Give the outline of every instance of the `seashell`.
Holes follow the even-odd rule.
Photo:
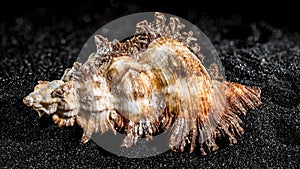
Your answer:
[[[141,138],[151,138],[169,129],[172,131],[169,140],[169,147],[175,151],[184,151],[186,145],[190,144],[190,152],[193,152],[197,144],[202,154],[219,149],[215,139],[222,138],[227,138],[230,145],[236,144],[236,135],[243,135],[242,123],[238,115],[246,113],[248,109],[254,109],[260,105],[260,89],[256,87],[250,87],[240,84],[218,80],[218,72],[207,70],[203,65],[202,61],[203,57],[200,53],[200,48],[191,32],[179,33],[185,26],[175,17],[171,17],[168,25],[166,19],[162,13],[155,13],[155,21],[151,23],[143,21],[136,25],[136,35],[126,41],[120,42],[116,40],[110,42],[99,34],[94,37],[98,52],[91,54],[85,63],[75,62],[71,69],[67,69],[61,80],[47,81],[39,81],[33,92],[23,99],[24,104],[33,107],[41,116],[45,114],[52,115],[53,120],[59,127],[66,126],[72,126],[77,122],[83,129],[82,143],[86,143],[91,139],[91,135],[98,132],[103,133],[107,131],[120,132],[126,134],[121,146],[130,147]],[[212,68],[217,69],[214,64]]]

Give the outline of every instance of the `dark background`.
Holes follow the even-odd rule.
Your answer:
[[[264,4],[260,1],[237,2],[231,1],[222,2],[214,1],[205,2],[200,1],[199,5],[189,1],[107,1],[83,2],[65,1],[21,2],[12,0],[0,6],[0,64],[1,68],[0,77],[0,97],[1,149],[0,166],[5,168],[50,167],[61,168],[65,167],[72,168],[123,168],[127,167],[136,168],[178,167],[183,168],[264,168],[269,167],[300,168],[300,62],[299,7],[295,4],[288,1],[268,3]],[[139,159],[130,159],[117,156],[105,151],[92,142],[83,145],[79,142],[83,131],[78,127],[60,129],[47,118],[39,119],[37,114],[34,110],[23,105],[22,98],[32,91],[38,80],[53,80],[61,77],[65,68],[70,67],[75,60],[86,40],[98,29],[105,24],[119,17],[129,14],[143,11],[158,11],[173,14],[186,19],[199,27],[209,38],[219,53],[225,70],[227,80],[249,85],[259,86],[262,91],[262,98],[263,104],[257,109],[249,112],[246,116],[242,116],[245,134],[238,138],[238,144],[232,147],[221,149],[206,156],[200,156],[198,151],[191,154],[187,152],[177,153],[170,151],[154,157]]]

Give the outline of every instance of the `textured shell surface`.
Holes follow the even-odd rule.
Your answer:
[[[75,62],[72,68],[66,70],[61,80],[48,81],[39,81],[33,92],[22,100],[25,104],[34,108],[41,115],[51,115],[54,121],[60,126],[72,126],[77,123],[83,128],[82,142],[85,143],[91,139],[93,133],[104,133],[108,131],[124,134],[124,139],[120,145],[128,148],[134,145],[142,138],[147,138],[150,142],[153,137],[170,129],[170,135],[167,141],[170,148],[175,151],[184,151],[189,144],[189,151],[193,152],[197,146],[202,155],[218,149],[217,139],[222,138],[228,140],[229,146],[236,143],[236,137],[244,132],[238,115],[246,113],[248,109],[254,109],[260,105],[260,89],[218,79],[218,73],[215,74],[203,66],[203,57],[200,51],[200,47],[193,36],[193,32],[179,32],[185,26],[175,17],[171,17],[168,25],[164,15],[160,13],[155,13],[155,21],[150,23],[145,20],[136,24],[136,35],[124,41],[115,40],[111,42],[101,35],[95,35],[95,41],[97,48],[97,52],[91,54],[86,62],[82,63]]]

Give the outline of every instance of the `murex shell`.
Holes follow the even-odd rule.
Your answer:
[[[260,89],[256,87],[250,87],[235,83],[217,80],[212,77],[202,64],[202,56],[199,52],[200,48],[195,42],[192,32],[179,33],[184,26],[177,17],[171,17],[168,25],[163,14],[155,12],[155,21],[150,23],[143,21],[136,25],[136,35],[126,41],[120,42],[116,40],[110,42],[105,38],[99,35],[94,36],[97,47],[97,53],[92,53],[84,64],[75,62],[71,69],[67,69],[61,80],[47,81],[39,81],[33,92],[22,100],[27,106],[31,106],[41,115],[45,114],[52,115],[53,121],[57,123],[59,127],[64,126],[72,126],[77,122],[83,129],[82,143],[89,141],[93,133],[99,132],[103,133],[109,130],[126,134],[122,146],[129,147],[136,143],[139,138],[150,138],[170,128],[171,134],[169,140],[169,147],[175,151],[183,151],[187,143],[192,153],[197,144],[202,155],[219,148],[215,140],[225,137],[230,145],[235,144],[236,140],[235,136],[243,134],[243,129],[240,125],[241,121],[238,115],[245,114],[248,109],[253,109],[260,105]]]

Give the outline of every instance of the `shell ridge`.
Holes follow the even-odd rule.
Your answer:
[[[218,102],[212,102],[213,104],[212,106],[214,110],[216,108],[215,112],[209,114],[211,115],[208,121],[213,122],[218,122],[216,127],[212,133],[211,131],[211,136],[205,142],[205,137],[202,136],[204,133],[201,133],[201,131],[207,131],[207,126],[204,125],[203,130],[200,131],[201,138],[200,136],[199,142],[201,146],[202,150],[202,154],[206,154],[206,152],[210,152],[219,148],[215,142],[216,138],[228,138],[229,144],[231,146],[237,143],[236,136],[242,135],[244,131],[241,125],[242,121],[238,116],[241,112],[246,114],[246,110],[256,108],[262,103],[256,99],[260,98],[260,90],[257,89],[255,93],[252,91],[254,90],[246,86],[230,82],[226,82],[222,83],[215,80],[216,86],[220,89],[225,87],[224,91],[226,96],[226,101],[219,100]],[[213,103],[222,103],[226,105],[222,112],[222,109],[219,108],[222,107]],[[245,102],[250,102],[247,104],[241,104],[240,101]],[[217,120],[213,119],[219,116],[222,119]],[[250,93],[250,90],[254,93]],[[255,98],[252,101],[251,98]],[[225,99],[221,97],[220,99]]]

